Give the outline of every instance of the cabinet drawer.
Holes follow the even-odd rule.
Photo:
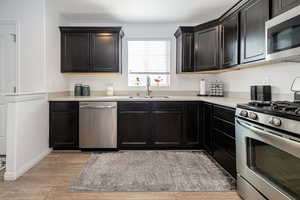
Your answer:
[[[118,102],[118,110],[121,111],[145,111],[145,112],[149,111],[149,103],[147,102]]]
[[[237,155],[236,154],[236,151],[235,140],[214,129],[213,134],[214,146],[220,146],[218,147],[222,148],[228,153],[233,156]]]
[[[225,107],[214,105],[213,111],[213,115],[224,120],[228,121],[232,123],[235,123],[235,109]]]
[[[214,156],[215,160],[226,170],[234,177],[236,178],[236,161],[235,157],[233,157],[221,148],[217,146],[215,147]]]
[[[152,110],[155,111],[172,111],[183,112],[183,105],[184,105],[183,103],[173,102],[154,102],[152,105]]]
[[[214,117],[213,120],[213,127],[218,130],[234,138],[235,138],[235,127],[232,123],[228,122],[216,117]]]
[[[52,112],[69,112],[76,111],[78,110],[78,106],[79,106],[78,102],[51,102],[50,108]]]

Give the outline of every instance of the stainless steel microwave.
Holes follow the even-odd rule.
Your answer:
[[[291,61],[300,62],[300,5],[266,22],[266,60]]]

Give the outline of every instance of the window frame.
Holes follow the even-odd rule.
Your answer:
[[[164,74],[169,76],[168,79],[168,85],[163,86],[159,86],[151,85],[152,88],[158,88],[156,89],[167,88],[171,88],[171,80],[172,68],[171,70],[172,62],[172,38],[168,37],[128,37],[130,38],[126,38],[126,53],[127,68],[126,72],[127,80],[127,87],[134,88],[142,88],[146,87],[143,85],[139,86],[135,85],[129,85],[129,74],[130,76],[129,69],[129,42],[132,41],[165,41],[169,43],[168,47],[169,49],[169,56],[168,69],[168,73]],[[163,73],[160,74],[164,75]],[[140,74],[145,74],[143,73],[142,73]]]

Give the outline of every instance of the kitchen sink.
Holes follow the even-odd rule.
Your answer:
[[[131,96],[128,98],[135,99],[145,99],[143,98],[152,99],[157,99],[155,98],[159,99],[163,98],[167,99],[171,97],[168,96]]]

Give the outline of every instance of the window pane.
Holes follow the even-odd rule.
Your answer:
[[[169,84],[170,80],[170,75],[167,75],[163,74],[159,75],[155,74],[156,75],[142,74],[136,74],[138,75],[133,74],[129,74],[128,77],[128,85],[131,86],[146,86],[147,78],[147,76],[150,76],[151,82],[151,86],[160,87],[165,87],[171,85]]]
[[[130,86],[145,85],[145,78],[149,75],[152,79],[152,85],[163,86],[168,86],[169,84],[170,60],[170,41],[166,40],[154,40],[152,41],[128,41],[128,70],[129,74],[128,81],[129,81],[128,85]],[[140,79],[140,84],[135,80]]]

